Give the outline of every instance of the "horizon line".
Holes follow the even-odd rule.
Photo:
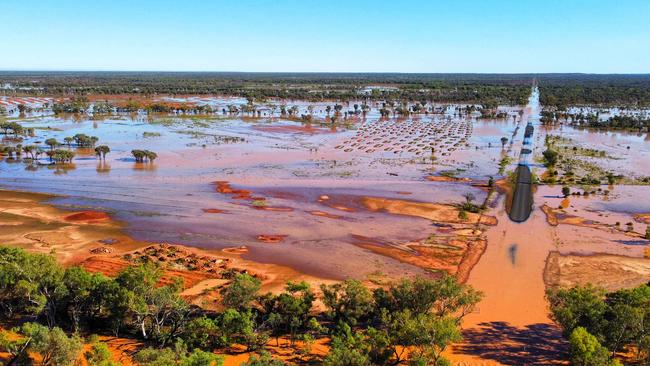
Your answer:
[[[21,72],[30,73],[60,73],[64,72],[83,73],[186,73],[243,74],[390,74],[413,75],[447,75],[451,74],[472,75],[650,75],[650,72],[594,72],[567,71],[557,72],[478,72],[464,71],[442,72],[415,72],[393,71],[244,71],[240,70],[236,71],[212,70],[142,70],[96,69],[6,69],[0,69],[0,73],[17,73]]]

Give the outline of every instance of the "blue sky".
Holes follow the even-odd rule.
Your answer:
[[[174,1],[160,0],[0,0],[0,70],[154,70],[203,71],[390,72],[576,72],[599,73],[650,73],[650,0],[447,0],[341,1],[291,0]]]

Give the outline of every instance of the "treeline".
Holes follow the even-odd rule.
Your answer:
[[[562,110],[569,106],[608,106],[631,107],[650,107],[650,74],[611,75],[601,74],[546,74],[538,76],[540,95],[540,103],[545,106],[554,106]]]
[[[592,128],[617,130],[621,129],[626,130],[636,130],[640,132],[646,131],[650,133],[650,119],[640,116],[612,116],[605,120],[601,120],[598,113],[570,113],[563,111],[542,111],[540,120],[543,124],[550,125],[562,122],[566,122],[576,126]]]
[[[135,361],[141,365],[213,365],[222,363],[222,358],[214,355],[215,350],[227,350],[236,344],[261,354],[249,361],[248,365],[274,365],[283,363],[270,357],[264,350],[272,337],[278,345],[281,338],[306,358],[332,366],[392,365],[404,362],[420,365],[447,363],[442,353],[448,345],[461,339],[460,324],[463,317],[474,309],[481,297],[480,293],[448,276],[435,280],[419,278],[411,280],[405,279],[387,288],[369,289],[358,281],[350,280],[338,284],[321,286],[322,299],[326,312],[315,312],[316,293],[306,282],[287,283],[285,291],[279,294],[260,294],[261,281],[248,274],[237,274],[228,285],[220,290],[222,311],[208,311],[185,301],[180,294],[182,283],[161,284],[162,269],[152,262],[129,267],[112,278],[77,267],[63,268],[51,255],[31,254],[16,248],[0,247],[0,313],[6,322],[24,323],[14,330],[18,337],[0,333],[0,348],[11,353],[17,359],[27,359],[35,353],[50,360],[50,365],[72,365],[81,355],[81,334],[96,332],[143,340],[147,346],[135,355]],[[329,353],[323,359],[311,354],[311,347],[317,338],[331,338]],[[110,365],[110,358],[86,354],[89,365]],[[101,342],[93,342],[92,351],[101,355],[105,346]]]
[[[402,74],[380,73],[201,73],[117,72],[0,72],[0,83],[10,83],[15,89],[3,90],[4,94],[47,95],[125,94],[151,95],[156,94],[219,94],[240,96],[258,99],[273,98],[311,100],[349,100],[365,96],[371,100],[394,99],[409,101],[427,100],[433,102],[464,102],[481,104],[492,100],[500,104],[525,104],[533,80],[538,80],[541,105],[563,107],[574,105],[631,106],[650,107],[650,75],[542,74]],[[379,88],[366,95],[360,95],[359,90],[370,85],[389,86],[393,88]]]
[[[569,339],[573,365],[616,365],[621,363],[616,357],[623,356],[636,365],[650,365],[650,285],[644,285],[631,289],[624,289],[607,293],[603,289],[589,285],[565,289],[550,290],[547,295],[550,303],[553,320],[561,326],[565,337]]]
[[[31,95],[134,94],[142,95],[165,94],[218,94],[240,96],[262,100],[268,98],[295,99],[315,101],[326,100],[347,100],[365,98],[374,100],[396,99],[405,101],[456,102],[468,102],[480,104],[490,101],[500,104],[525,104],[533,76],[528,75],[436,74],[387,74],[269,73],[173,73],[61,72],[0,72],[0,82],[11,84],[15,89],[2,91],[6,93],[17,93]],[[374,84],[389,85],[393,87],[373,90],[369,95],[360,95],[359,91],[366,86]]]

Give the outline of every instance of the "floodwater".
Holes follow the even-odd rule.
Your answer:
[[[373,104],[365,116],[354,116],[345,124],[302,123],[280,117],[256,118],[221,116],[145,116],[137,114],[107,117],[35,115],[17,119],[25,126],[36,128],[36,136],[22,141],[23,145],[42,142],[48,138],[62,139],[78,133],[96,136],[112,149],[105,162],[97,159],[91,149],[74,149],[77,155],[72,166],[49,166],[46,158],[41,156],[39,166],[12,159],[0,161],[1,186],[8,188],[62,194],[53,202],[64,207],[106,210],[129,224],[128,229],[138,239],[175,242],[213,248],[247,245],[252,260],[285,264],[311,274],[333,277],[360,276],[375,271],[382,271],[390,275],[419,274],[421,269],[351,246],[352,236],[359,235],[393,243],[402,243],[425,238],[436,229],[429,220],[420,218],[369,211],[361,207],[347,209],[362,197],[370,196],[438,203],[462,202],[464,193],[472,193],[480,203],[485,197],[484,191],[462,182],[430,182],[425,177],[440,174],[486,182],[491,175],[496,179],[515,167],[526,121],[539,107],[502,107],[509,117],[502,119],[478,119],[473,115],[458,114],[462,106],[437,107],[442,113],[380,119],[378,111],[380,104]],[[641,162],[650,156],[645,137],[626,133],[607,134],[565,127],[536,133],[535,154],[539,154],[546,133],[560,133],[585,144],[607,141],[621,141],[602,145],[614,159],[604,160],[624,170],[634,169],[642,173],[650,168]],[[265,207],[259,207],[216,191],[216,181],[226,181],[236,189],[250,190]],[[184,97],[180,100],[208,104],[216,108],[245,103],[240,99]],[[129,152],[135,148],[153,150],[159,156],[154,163],[135,163]],[[300,113],[311,109],[316,115],[325,114],[325,104],[292,101],[284,104],[297,106]],[[256,238],[262,235],[286,235],[285,240],[278,244],[261,243]],[[510,155],[512,164],[499,174],[499,160]],[[320,201],[322,195],[341,201],[339,206]],[[267,109],[277,116],[279,102]],[[345,111],[361,102],[344,104]],[[533,170],[542,168],[538,163],[532,162]],[[501,137],[509,139],[502,145]]]
[[[460,106],[443,108],[441,113],[381,119],[376,105],[364,116],[355,116],[345,123],[303,123],[277,116],[276,106],[268,106],[269,117],[160,116],[122,115],[109,117],[36,115],[17,119],[23,126],[36,128],[36,136],[25,138],[22,144],[41,144],[48,138],[59,139],[81,133],[99,137],[99,142],[112,148],[105,161],[99,160],[91,149],[73,149],[77,155],[72,166],[53,166],[42,156],[39,165],[5,157],[0,163],[0,187],[59,194],[52,202],[62,208],[104,210],[127,224],[127,231],[137,239],[179,243],[208,248],[248,247],[247,259],[285,265],[304,273],[327,278],[363,278],[380,273],[388,279],[427,274],[427,270],[357,246],[355,238],[369,238],[396,248],[405,243],[423,241],[445,226],[425,218],[371,210],[362,203],[365,197],[447,204],[462,202],[467,192],[483,203],[487,192],[476,184],[486,183],[491,176],[498,180],[516,167],[527,119],[538,114],[539,106],[509,107],[507,119],[482,119],[458,113]],[[486,294],[476,312],[467,316],[464,323],[466,342],[453,349],[454,360],[475,359],[505,364],[548,364],[557,361],[558,351],[566,347],[549,318],[545,297],[545,269],[548,255],[603,255],[643,259],[649,242],[613,228],[629,224],[631,232],[644,233],[646,224],[633,215],[650,213],[649,186],[590,187],[610,193],[560,198],[560,186],[539,186],[534,193],[534,209],[525,223],[513,223],[506,214],[505,194],[490,203],[488,213],[499,221],[486,230],[487,249],[468,277],[468,283]],[[552,127],[540,126],[534,137],[533,158],[528,161],[534,173],[544,170],[538,159],[548,133],[570,138],[578,145],[606,151],[606,157],[588,158],[617,174],[650,175],[648,134],[593,131],[566,126]],[[564,207],[562,215],[580,217],[592,226],[568,224],[550,225],[540,206]],[[148,149],[159,154],[154,163],[136,163],[129,152],[133,149]],[[241,100],[182,97],[186,100],[224,108]],[[311,107],[316,115],[326,115],[326,105],[291,101],[301,112]],[[433,174],[450,177],[448,181],[426,179]],[[500,171],[499,162],[509,156],[511,163]],[[598,283],[599,277],[585,277]]]
[[[424,273],[422,269],[353,246],[355,235],[398,244],[425,239],[437,228],[424,218],[369,211],[357,203],[362,197],[379,197],[437,203],[458,203],[470,191],[479,202],[485,198],[485,192],[468,184],[426,181],[426,176],[443,170],[484,180],[484,170],[495,171],[501,148],[486,148],[480,159],[487,159],[485,164],[462,161],[456,155],[477,148],[463,145],[447,149],[445,142],[468,138],[467,122],[440,116],[380,121],[369,118],[352,126],[308,125],[283,119],[202,118],[158,117],[151,119],[129,115],[102,119],[79,119],[48,116],[23,120],[23,125],[37,129],[37,136],[23,141],[23,145],[82,133],[99,137],[99,143],[111,146],[106,161],[97,160],[92,151],[77,149],[73,167],[46,166],[47,158],[40,158],[41,167],[17,160],[5,159],[0,165],[3,187],[64,195],[52,201],[63,207],[105,210],[128,223],[128,231],[140,240],[167,241],[212,248],[221,248],[245,245],[249,248],[248,259],[283,264],[308,274],[337,278],[381,272],[391,277]],[[349,152],[335,148],[358,135],[360,131],[373,123],[391,125],[395,136],[409,136],[405,127],[432,125],[429,134],[443,137],[435,159],[404,150],[398,153],[355,151]],[[234,189],[251,191],[252,200],[243,200],[218,191],[215,182],[228,182]],[[136,163],[130,155],[130,149],[154,150],[159,156],[153,163]],[[262,235],[286,235],[281,243],[266,243],[257,239]]]

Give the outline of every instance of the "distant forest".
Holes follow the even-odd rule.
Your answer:
[[[376,100],[423,101],[449,103],[459,102],[489,104],[525,104],[534,79],[539,83],[541,103],[546,106],[554,106],[561,110],[568,106],[577,105],[637,107],[650,107],[650,74],[625,75],[585,74],[413,74],[391,73],[287,73],[203,72],[54,72],[0,71],[0,95],[74,95],[97,94],[135,94],[142,95],[165,94],[222,94],[257,99],[276,98],[312,100],[347,100],[365,98]],[[361,89],[372,86],[366,95],[360,94]]]

